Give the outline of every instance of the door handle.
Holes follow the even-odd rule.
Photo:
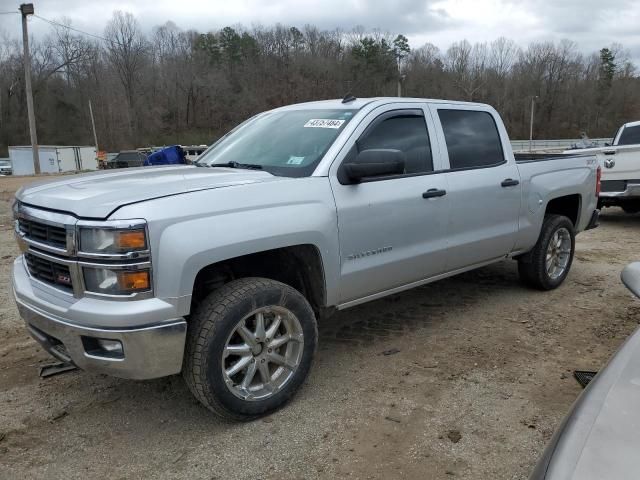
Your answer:
[[[440,189],[432,188],[423,193],[422,196],[425,199],[439,197],[446,195],[446,190]]]
[[[508,187],[515,186],[519,185],[519,180],[509,178],[502,181],[501,184],[502,187]]]
[[[614,155],[616,154],[616,151],[615,150],[612,150],[608,151],[604,151],[603,154],[607,156]]]

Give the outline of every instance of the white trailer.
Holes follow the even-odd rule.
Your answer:
[[[87,170],[98,170],[98,165],[96,148],[92,146],[55,146],[41,145],[39,148],[39,160],[41,173],[56,173]],[[32,146],[9,146],[9,154],[12,163],[14,175],[33,175],[34,173]]]

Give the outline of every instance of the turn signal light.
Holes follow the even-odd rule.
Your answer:
[[[116,238],[116,245],[119,249],[123,250],[127,249],[136,250],[144,249],[146,245],[145,233],[144,230],[132,230],[130,231],[121,231],[117,233]]]
[[[121,291],[125,291],[148,290],[150,287],[149,271],[126,271],[124,272],[118,272],[118,286]]]

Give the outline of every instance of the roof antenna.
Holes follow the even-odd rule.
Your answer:
[[[347,93],[344,98],[343,98],[341,103],[345,104],[356,100],[357,98],[353,95],[351,93]]]

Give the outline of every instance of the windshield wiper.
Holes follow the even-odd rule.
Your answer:
[[[232,168],[245,169],[262,170],[263,166],[258,164],[242,163],[234,161],[229,161],[229,162],[217,164],[209,164],[208,167],[225,167]]]

